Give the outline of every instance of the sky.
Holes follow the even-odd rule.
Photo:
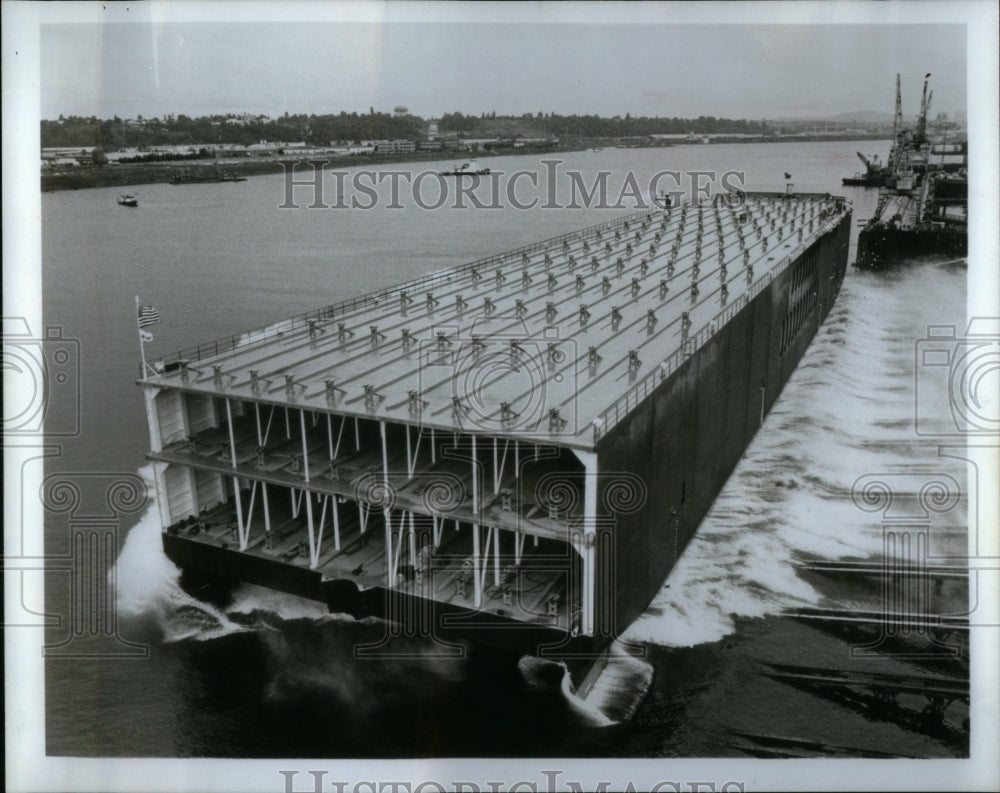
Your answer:
[[[447,112],[512,114],[537,113],[751,118],[824,117],[852,111],[893,111],[896,72],[902,73],[904,114],[917,113],[923,76],[932,72],[933,113],[966,110],[966,33],[964,25],[814,24],[673,24],[656,19],[648,24],[595,24],[559,21],[522,23],[395,22],[103,23],[45,24],[41,30],[41,118],[63,115],[121,117],[231,113],[326,113],[377,110],[390,112],[398,103],[426,119]]]

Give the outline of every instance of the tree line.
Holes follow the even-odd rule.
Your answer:
[[[764,120],[735,119],[700,116],[696,118],[630,116],[603,117],[596,115],[563,115],[551,113],[524,114],[520,116],[499,116],[494,112],[482,114],[478,117],[455,112],[443,114],[438,127],[443,131],[455,131],[465,133],[493,131],[501,122],[518,122],[533,133],[563,138],[615,138],[645,136],[660,134],[765,134],[769,130]]]
[[[426,135],[426,121],[411,115],[397,116],[372,111],[368,114],[342,112],[336,115],[284,115],[276,119],[248,118],[218,115],[192,118],[182,114],[162,118],[126,120],[116,117],[109,119],[73,116],[41,121],[41,146],[46,147],[94,146],[109,150],[159,145],[191,145],[214,144],[248,146],[264,140],[279,143],[302,142],[324,146],[333,141],[353,142],[370,139],[423,139]]]
[[[362,140],[383,139],[424,140],[428,134],[428,122],[419,116],[382,113],[370,109],[369,113],[309,114],[285,114],[277,119],[215,115],[193,118],[181,114],[149,119],[124,120],[118,117],[107,119],[73,116],[41,121],[41,146],[46,147],[94,146],[107,150],[163,145],[192,145],[215,144],[248,146],[263,140],[281,143],[303,141],[310,144],[327,145],[332,142],[354,143]],[[702,116],[692,119],[625,115],[608,118],[595,115],[563,115],[552,113],[528,113],[518,116],[498,116],[494,111],[477,116],[454,112],[444,114],[438,121],[439,132],[486,136],[543,136],[563,139],[639,137],[658,134],[766,134],[767,122]]]

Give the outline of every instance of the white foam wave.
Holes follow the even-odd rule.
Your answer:
[[[234,590],[232,603],[225,611],[189,595],[180,585],[181,571],[165,555],[162,545],[162,536],[153,480],[152,464],[140,468],[137,473],[143,478],[150,494],[150,504],[127,536],[113,570],[118,612],[123,618],[147,618],[153,620],[167,642],[189,639],[207,640],[254,629],[257,625],[232,617],[260,612],[277,615],[281,619],[320,619],[329,615],[321,604],[265,588],[244,584]]]
[[[558,679],[558,688],[571,712],[585,725],[593,727],[605,727],[614,723],[597,708],[589,704],[574,693],[570,674],[565,663],[542,659],[532,656],[522,656],[518,662],[518,668],[529,687],[541,690],[547,689],[554,684],[554,679]]]
[[[650,608],[625,632],[623,639],[685,647],[721,639],[734,631],[734,617],[761,617],[790,607],[819,603],[822,595],[798,576],[794,562],[803,555],[824,558],[870,557],[882,553],[883,541],[877,519],[859,510],[851,500],[851,485],[865,473],[903,471],[929,465],[940,469],[935,447],[920,443],[914,432],[917,381],[916,346],[930,324],[961,324],[964,313],[965,280],[962,270],[919,266],[887,278],[851,272],[840,298],[735,471]]]

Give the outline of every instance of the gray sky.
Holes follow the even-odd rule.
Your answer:
[[[850,111],[892,111],[895,73],[902,72],[904,113],[917,112],[923,75],[931,71],[935,113],[966,110],[965,26],[961,25],[670,25],[392,23],[256,23],[74,24],[44,25],[41,42],[41,118],[56,118],[60,113],[104,117],[183,113],[191,116],[230,112],[291,113],[367,112],[370,106],[387,112],[399,103],[425,118],[447,112],[517,114],[542,111],[566,114],[695,116],[708,115],[742,118],[823,117]]]

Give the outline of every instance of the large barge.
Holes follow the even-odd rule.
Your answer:
[[[165,552],[180,568],[220,579],[250,582],[321,601],[334,611],[383,617],[396,632],[488,644],[540,656],[584,657],[606,646],[643,612],[667,577],[837,298],[847,262],[851,209],[841,197],[771,193],[727,196],[623,217],[142,364],[141,377]]]

